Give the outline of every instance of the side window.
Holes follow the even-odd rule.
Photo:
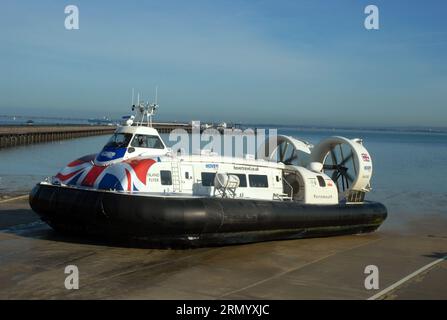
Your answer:
[[[134,139],[132,141],[131,145],[132,147],[143,148],[147,148],[147,140],[145,135],[135,135]]]
[[[160,149],[164,149],[164,147],[160,139],[156,136],[148,136],[147,143],[148,147],[151,148]]]
[[[158,136],[140,135],[135,135],[134,139],[132,140],[131,145],[132,147],[143,148],[147,148],[164,149],[164,147],[161,141]]]
[[[108,147],[118,148],[127,147],[132,137],[132,134],[124,133],[115,133],[109,140],[105,146],[105,148]]]
[[[318,175],[317,178],[317,179],[319,183],[320,187],[325,187],[326,185],[325,181],[323,177]]]
[[[202,186],[214,186],[214,183],[215,173],[206,172],[202,172],[201,174]]]
[[[171,171],[165,170],[161,170],[160,173],[161,185],[172,185],[172,180]]]
[[[250,187],[263,188],[267,188],[268,186],[268,179],[266,175],[249,175],[249,179]]]
[[[232,175],[238,176],[238,177],[240,181],[239,187],[247,187],[247,181],[246,176],[247,175],[243,174],[229,173]]]

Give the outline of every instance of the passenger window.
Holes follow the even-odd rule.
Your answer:
[[[319,183],[320,187],[325,187],[326,185],[324,178],[321,176],[317,176],[317,179]]]
[[[109,140],[105,146],[104,148],[110,148],[110,147],[114,148],[118,148],[127,147],[132,137],[132,134],[126,133],[115,133]]]
[[[247,181],[246,176],[247,175],[243,174],[229,173],[232,175],[238,176],[240,182],[239,187],[247,187]]]
[[[134,139],[132,140],[131,145],[132,147],[143,148],[145,148],[164,149],[164,147],[161,141],[158,136],[142,135],[135,135]]]
[[[268,179],[266,175],[249,175],[249,179],[250,187],[263,188],[267,188],[268,186]]]
[[[201,174],[202,186],[214,186],[214,183],[215,173],[206,172],[202,172]]]
[[[147,148],[147,136],[143,135],[135,135],[134,139],[132,141],[131,146],[134,147],[143,148]]]
[[[160,139],[156,136],[148,136],[147,140],[147,144],[149,148],[160,149],[164,149],[164,147]]]
[[[172,185],[172,180],[171,171],[165,170],[161,170],[160,173],[161,185]]]

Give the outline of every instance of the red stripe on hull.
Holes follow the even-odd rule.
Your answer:
[[[106,166],[93,166],[87,174],[82,183],[83,186],[93,187],[94,184],[99,175],[106,169]]]
[[[81,164],[92,161],[94,160],[95,156],[93,153],[92,155],[88,155],[73,161],[66,166],[70,167],[74,167]]]
[[[130,191],[131,191],[131,176],[130,172],[126,169],[125,170],[127,178],[127,190]]]
[[[149,169],[156,161],[152,159],[147,159],[143,160],[130,160],[129,163],[130,165],[134,170],[139,180],[145,184],[146,184],[147,173]]]
[[[71,178],[78,173],[84,169],[80,169],[78,170],[68,174],[64,175],[60,173],[57,174],[56,177],[57,178],[62,181],[63,181],[67,180]]]

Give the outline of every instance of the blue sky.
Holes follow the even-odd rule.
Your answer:
[[[57,115],[79,117],[120,116],[129,112],[132,86],[143,94],[143,98],[152,100],[155,85],[159,85],[160,118],[174,120],[216,120],[288,124],[391,126],[447,126],[447,63],[447,1],[410,1],[313,0],[305,1],[115,1],[2,1],[0,15],[0,114]],[[364,28],[364,7],[373,3],[380,8],[380,30],[368,31]],[[67,31],[64,27],[64,7],[70,4],[78,5],[80,13],[80,30]]]

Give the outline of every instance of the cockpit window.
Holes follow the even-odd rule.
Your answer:
[[[132,140],[131,147],[142,148],[165,149],[163,144],[158,136],[144,135],[135,135],[134,139]]]
[[[112,136],[109,140],[105,146],[105,147],[109,147],[118,148],[127,147],[132,137],[132,134],[128,133],[116,133],[112,135]]]

